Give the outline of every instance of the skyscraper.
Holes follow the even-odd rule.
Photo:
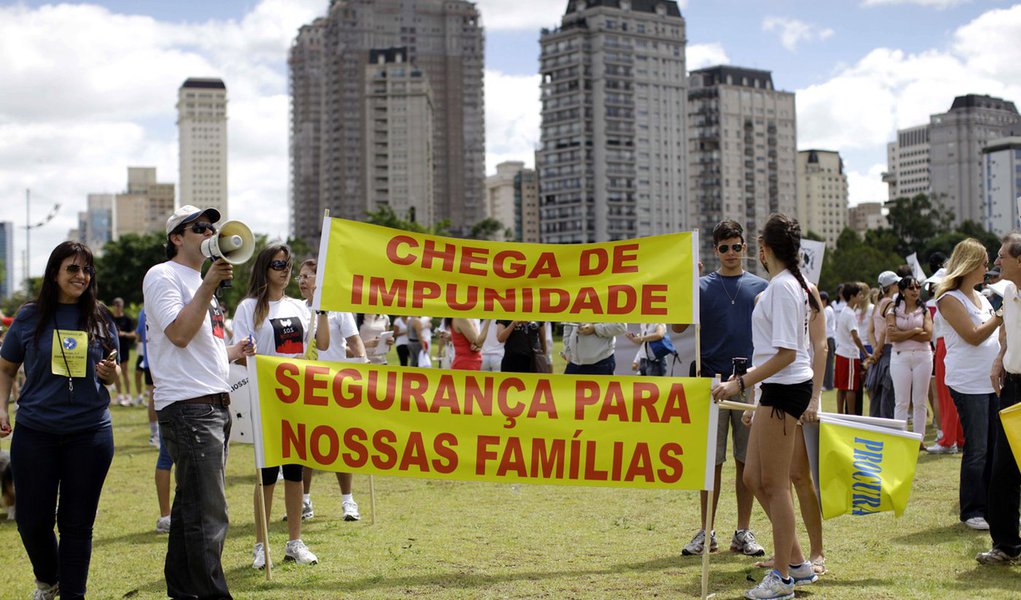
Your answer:
[[[811,231],[821,236],[831,249],[836,247],[837,240],[847,224],[848,214],[848,185],[841,157],[836,151],[814,150],[799,151],[797,155],[797,206],[796,215],[801,225],[803,233]]]
[[[508,229],[515,231],[515,236],[510,239],[516,239],[519,231],[516,226],[517,217],[516,210],[516,195],[515,182],[517,177],[524,169],[524,162],[518,161],[506,161],[496,165],[497,173],[486,178],[486,207],[488,216],[500,222],[503,228],[500,235],[497,239],[503,239],[502,231]]]
[[[0,299],[6,298],[14,292],[15,286],[14,245],[13,243],[15,231],[13,222],[9,221],[2,221],[0,224],[0,262],[3,268],[3,275],[0,279]]]
[[[958,224],[966,220],[982,223],[984,219],[984,179],[982,171],[982,150],[991,140],[1021,133],[1021,116],[1013,102],[985,95],[971,94],[955,98],[948,112],[931,116],[929,127],[930,148],[931,192],[934,198],[952,211]]]
[[[114,223],[113,214],[116,195],[112,194],[88,194],[86,211],[78,213],[79,224],[77,232],[79,240],[88,245],[97,255],[101,255],[105,244],[114,239]]]
[[[1018,229],[1020,224],[1018,201],[1021,196],[1021,137],[1009,137],[991,141],[982,151],[982,172],[984,180],[983,217],[982,223],[987,230],[1001,236]]]
[[[744,227],[750,257],[757,253],[756,234],[771,213],[778,212],[797,216],[796,177],[796,127],[795,98],[793,93],[775,90],[770,72],[731,66],[719,66],[691,72],[688,108],[691,119],[691,194],[697,215],[692,225],[701,229],[702,260],[707,269],[717,267],[712,250],[712,230],[722,219],[733,219]],[[757,260],[749,265],[757,270]]]
[[[166,216],[174,211],[174,197],[175,187],[173,183],[157,183],[156,167],[128,167],[127,191],[115,195],[112,216],[113,225],[112,234],[114,240],[127,233],[136,233],[165,232]]]
[[[930,190],[930,159],[929,124],[897,130],[897,140],[887,144],[887,170],[882,176],[884,182],[888,184],[888,200],[894,200],[901,197],[912,197],[920,193],[928,194]]]
[[[389,204],[412,201],[397,198],[393,187],[384,189],[377,185],[381,177],[393,182],[393,166],[404,163],[411,169],[412,150],[393,143],[378,144],[375,116],[386,105],[389,135],[404,135],[409,142],[422,132],[411,131],[411,119],[403,132],[392,118],[399,105],[386,95],[407,94],[407,85],[415,84],[422,90],[407,100],[425,110],[421,100],[428,98],[432,115],[431,149],[431,162],[433,219],[449,219],[455,232],[464,232],[484,217],[484,166],[483,33],[476,5],[464,0],[331,0],[327,16],[301,28],[289,54],[291,100],[291,226],[294,234],[312,244],[318,243],[323,209],[329,209],[332,216],[359,219],[380,206],[379,199],[386,197]],[[398,83],[381,86],[380,72],[395,68],[406,69],[405,92]],[[392,49],[405,49],[401,57],[407,68],[384,63],[383,68],[372,62]]]
[[[533,169],[523,169],[514,176],[514,223],[515,241],[530,243],[537,243],[541,242],[540,233],[539,191],[537,172]]]
[[[229,218],[227,187],[227,119],[226,112],[227,100],[226,87],[221,79],[189,78],[180,86],[178,95],[179,167],[180,205],[190,204],[197,206],[217,208],[223,221]]]
[[[569,0],[559,28],[541,33],[542,116],[541,145],[536,157],[540,186],[541,240],[550,243],[572,243],[616,240],[688,229],[687,80],[685,62],[685,22],[675,1],[655,0]]]

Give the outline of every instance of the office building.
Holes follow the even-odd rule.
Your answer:
[[[514,176],[514,239],[519,242],[532,243],[540,243],[541,239],[540,231],[541,225],[539,203],[539,186],[537,172],[533,169],[522,169]]]
[[[693,71],[690,76],[689,113],[691,120],[691,190],[694,213],[692,225],[701,229],[701,258],[707,270],[718,266],[712,250],[712,229],[723,219],[733,219],[744,227],[749,256],[757,256],[756,233],[773,212],[797,215],[796,136],[795,98],[793,93],[775,90],[770,72],[731,66],[719,66]],[[752,270],[758,270],[757,260],[749,263]]]
[[[855,231],[859,236],[863,236],[868,230],[875,230],[888,227],[889,225],[887,217],[883,212],[884,204],[881,202],[865,202],[848,208],[848,227]]]
[[[78,213],[78,220],[77,239],[89,246],[97,255],[101,255],[105,244],[114,238],[114,226],[113,213],[116,194],[88,194],[86,211]]]
[[[15,289],[14,238],[15,232],[14,223],[10,221],[2,221],[0,224],[0,266],[2,266],[2,277],[0,277],[0,299],[4,299],[13,294]]]
[[[558,28],[541,32],[540,42],[542,117],[539,149],[536,158],[540,190],[541,240],[550,243],[599,242],[680,231],[689,228],[687,136],[687,85],[685,54],[685,22],[675,1],[644,0],[570,0]]]
[[[175,184],[158,182],[156,168],[152,167],[128,167],[127,191],[115,195],[113,200],[112,217],[112,239],[116,240],[127,233],[140,234],[156,232],[165,233],[167,217],[175,211]]]
[[[1018,201],[1021,197],[1021,137],[1010,137],[991,141],[982,151],[982,170],[984,181],[983,217],[982,222],[986,229],[1001,237],[1012,231],[1020,230],[1019,213],[1020,208]]]
[[[221,79],[188,78],[179,89],[177,107],[178,113],[180,205],[190,205],[215,208],[220,212],[222,221],[229,219],[227,141],[227,90]]]
[[[897,140],[887,144],[887,170],[882,176],[884,182],[888,184],[888,199],[892,200],[903,197],[912,197],[920,193],[928,194],[930,190],[930,157],[929,124],[897,130]]]
[[[517,228],[519,191],[516,185],[517,177],[524,169],[524,162],[518,161],[506,161],[496,165],[497,173],[486,178],[486,206],[487,216],[499,222],[504,230],[511,229],[516,233],[511,239],[519,239],[517,233],[521,230]],[[498,239],[503,239],[502,233]]]
[[[796,215],[800,222],[803,233],[813,232],[821,236],[831,249],[835,247],[840,234],[847,225],[848,207],[848,185],[841,157],[837,152],[822,150],[804,150],[797,153],[797,206]]]
[[[398,165],[416,162],[431,173],[432,220],[450,220],[454,233],[464,233],[484,217],[484,166],[483,33],[478,9],[466,0],[332,0],[326,16],[301,27],[289,53],[291,106],[290,158],[291,162],[291,232],[312,245],[318,244],[324,208],[337,218],[364,219],[366,210],[376,210],[382,197],[392,206],[403,201],[409,207],[427,202],[427,195],[399,200],[394,188],[380,187],[397,182],[389,172]],[[424,115],[431,106],[431,146],[419,142],[425,131],[412,118],[397,114],[400,105]],[[375,118],[385,107],[387,143],[379,145]],[[409,194],[420,190],[411,186],[412,178],[424,179],[428,173],[407,173]],[[390,136],[404,137],[415,149],[398,147]],[[401,49],[401,66],[385,61],[397,49]],[[402,81],[381,83],[384,71]],[[397,118],[407,118],[407,131],[400,131]],[[418,157],[432,155],[431,167]]]

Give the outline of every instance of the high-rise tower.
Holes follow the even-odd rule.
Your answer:
[[[179,89],[177,108],[178,112],[179,147],[179,205],[189,204],[197,206],[217,208],[223,221],[229,218],[227,190],[227,98],[225,85],[221,79],[188,78]]]

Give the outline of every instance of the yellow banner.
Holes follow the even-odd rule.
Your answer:
[[[844,514],[863,515],[892,511],[899,517],[903,513],[909,497],[916,466],[921,435],[861,424],[823,420],[820,425],[819,470],[819,483],[823,517],[827,519]]]
[[[525,244],[457,239],[407,232],[353,221],[326,218],[323,223],[315,305],[324,310],[377,313],[549,321],[697,323],[698,317],[698,233],[681,233],[596,244]]]
[[[1013,454],[1018,465],[1021,466],[1021,402],[1004,409],[999,412],[1001,422]]]
[[[653,377],[600,377],[431,370],[364,364],[319,362],[264,356],[249,358],[249,377],[254,381],[252,402],[258,466],[301,464],[315,469],[454,480],[674,489],[711,489],[715,455],[717,407],[710,399],[710,379]]]

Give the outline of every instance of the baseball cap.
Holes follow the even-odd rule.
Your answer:
[[[183,205],[174,211],[174,213],[168,218],[166,226],[166,233],[169,234],[181,225],[189,223],[195,220],[203,214],[208,214],[210,223],[217,223],[220,219],[220,214],[218,210],[214,208],[210,208],[200,209],[191,205]]]
[[[887,270],[880,273],[878,277],[878,282],[881,287],[885,288],[897,283],[901,278],[899,277],[892,271]]]

